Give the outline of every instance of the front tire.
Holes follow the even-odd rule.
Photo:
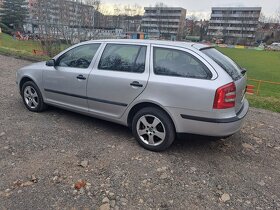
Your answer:
[[[167,113],[162,110],[158,108],[152,107],[147,107],[138,111],[135,115],[132,122],[132,132],[134,136],[140,145],[146,149],[153,151],[162,151],[167,149],[172,144],[175,139],[175,131],[173,123],[171,119],[167,114]]]
[[[22,98],[25,105],[28,110],[34,112],[40,112],[44,111],[47,107],[48,106],[44,103],[42,95],[37,85],[32,81],[28,81],[23,84],[21,91]]]

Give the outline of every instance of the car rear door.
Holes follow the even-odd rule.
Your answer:
[[[72,48],[61,55],[56,59],[55,66],[49,67],[44,70],[43,75],[44,91],[47,102],[66,107],[70,107],[79,111],[88,111],[88,107],[86,93],[86,87],[89,73],[92,70],[94,57],[98,49],[99,49],[100,43],[92,43],[78,46]]]
[[[105,44],[103,47],[103,53],[100,54],[98,60],[95,65],[93,71],[90,73],[88,82],[87,91],[89,112],[96,115],[113,118],[120,118],[128,106],[132,103],[135,98],[141,94],[146,87],[149,75],[149,64],[150,46],[146,44],[141,44],[117,43],[111,42]]]

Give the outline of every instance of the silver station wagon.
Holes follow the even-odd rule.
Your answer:
[[[32,64],[17,71],[17,84],[26,107],[32,112],[41,112],[49,105],[55,106],[121,124],[130,127],[136,139],[144,148],[154,151],[161,151],[169,147],[175,139],[177,133],[188,133],[212,136],[228,136],[238,131],[241,127],[249,107],[248,102],[245,98],[246,84],[246,71],[240,67],[233,61],[215,49],[201,44],[190,43],[146,40],[95,40],[85,42],[72,46],[59,54],[49,61]]]

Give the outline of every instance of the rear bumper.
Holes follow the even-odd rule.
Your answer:
[[[179,133],[189,133],[202,135],[213,136],[227,136],[235,133],[240,130],[244,121],[246,115],[249,109],[249,104],[247,100],[245,99],[243,106],[240,111],[236,114],[236,116],[229,118],[223,118],[221,119],[192,116],[184,114],[180,114],[180,118],[176,117],[177,121],[175,123],[176,131]]]

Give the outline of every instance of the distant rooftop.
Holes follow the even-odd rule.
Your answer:
[[[259,11],[263,8],[261,7],[212,7],[212,10],[231,10],[242,11],[246,11],[250,10],[253,11],[251,10],[255,11]]]
[[[155,9],[170,10],[186,10],[184,8],[180,7],[144,7],[144,10],[151,10]]]

